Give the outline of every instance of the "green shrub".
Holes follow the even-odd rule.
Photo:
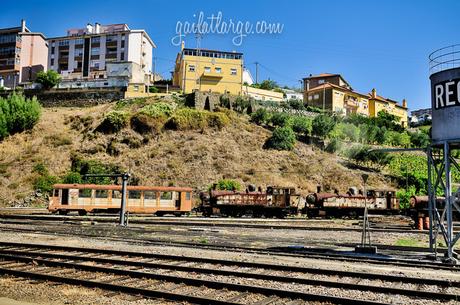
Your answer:
[[[131,117],[130,123],[132,129],[141,134],[158,134],[162,131],[167,120],[166,116],[162,116],[154,117],[141,113],[137,113]]]
[[[129,113],[124,111],[111,111],[105,115],[104,119],[100,125],[98,126],[97,131],[100,131],[106,133],[110,133],[117,132],[121,130],[127,126],[129,117]]]
[[[111,164],[106,164],[96,160],[92,160],[84,159],[79,155],[71,155],[71,167],[70,172],[77,173],[82,177],[87,174],[105,175],[110,174],[119,174],[125,171],[117,165]],[[86,183],[99,184],[113,184],[113,178],[103,177],[88,177],[87,179],[81,180]],[[131,177],[130,184],[135,184]]]
[[[420,148],[424,148],[428,146],[429,145],[431,141],[429,136],[427,133],[420,131],[416,131],[418,132],[413,132],[409,133],[411,145],[414,147]]]
[[[44,193],[48,193],[49,195],[53,189],[53,185],[59,182],[59,179],[56,177],[51,175],[47,175],[45,176],[40,176],[35,179],[33,184],[35,189],[40,191]]]
[[[149,92],[152,93],[159,93],[160,90],[156,87],[154,86],[150,86],[149,88]]]
[[[377,169],[381,169],[386,166],[390,164],[393,158],[393,156],[386,152],[381,151],[377,150],[371,150],[369,146],[363,145],[355,145],[348,149],[345,153],[346,157],[350,160],[359,165],[367,166],[368,167]]]
[[[222,179],[217,182],[216,187],[217,190],[228,190],[230,191],[235,190],[237,191],[241,189],[241,186],[239,182],[231,179]]]
[[[265,142],[264,147],[265,148],[269,148],[279,150],[292,150],[294,147],[296,139],[294,131],[289,127],[279,127],[274,130],[274,131],[271,137]]]
[[[334,120],[330,115],[320,114],[313,119],[312,126],[312,134],[321,138],[325,138],[333,129],[335,125],[335,121]]]
[[[292,109],[301,110],[305,110],[305,106],[302,100],[296,99],[289,99],[291,100],[287,101],[287,106]]]
[[[335,138],[333,138],[328,144],[325,148],[325,151],[331,153],[335,153],[341,149],[342,143],[339,139]]]
[[[242,113],[247,112],[247,111],[251,104],[249,100],[245,98],[238,96],[235,100],[233,108],[236,111]]]
[[[301,116],[295,116],[292,122],[292,128],[295,132],[306,135],[310,135],[312,131],[312,121],[310,118]]]
[[[63,179],[63,183],[70,184],[81,184],[82,182],[82,178],[79,172],[70,171],[65,175]]]
[[[12,134],[33,128],[38,121],[40,116],[41,109],[40,105],[35,97],[31,99],[26,98],[21,94],[14,93],[5,98],[0,97],[0,139],[2,139],[8,135]]]
[[[225,113],[221,112],[211,112],[206,114],[207,125],[210,127],[219,129],[219,130],[226,126],[230,123],[230,121],[228,117]]]
[[[292,119],[290,115],[282,112],[276,112],[271,116],[270,120],[273,126],[282,127],[290,126],[292,123]]]
[[[49,193],[53,190],[53,185],[59,182],[59,179],[55,176],[49,174],[48,170],[44,164],[42,163],[36,163],[31,171],[38,175],[34,178],[33,183],[34,189],[39,190],[45,193]]]
[[[174,105],[170,103],[161,102],[157,102],[157,103],[150,104],[140,109],[139,113],[147,115],[154,118],[165,116],[163,117],[170,117],[174,110]]]
[[[206,112],[198,110],[189,108],[180,108],[171,116],[166,125],[168,128],[176,130],[191,130],[204,129],[207,125]]]
[[[252,113],[250,118],[251,122],[252,122],[258,125],[267,124],[270,118],[270,114],[268,112],[265,108],[259,108],[259,109]]]
[[[417,192],[415,186],[409,186],[408,189],[402,189],[396,192],[396,197],[399,199],[400,203],[400,209],[406,209],[410,207],[410,199],[411,197],[416,195]]]

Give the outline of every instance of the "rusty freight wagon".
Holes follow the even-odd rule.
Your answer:
[[[122,194],[120,185],[69,184],[55,184],[49,203],[48,210],[51,212],[57,212],[64,215],[71,211],[75,211],[82,215],[89,213],[106,212],[120,212]],[[126,211],[131,213],[150,214],[155,214],[159,216],[166,214],[173,214],[177,216],[189,213],[192,205],[191,188],[177,187],[141,186],[127,186]]]
[[[254,217],[277,217],[281,218],[297,212],[300,200],[300,196],[296,193],[294,188],[272,187],[268,187],[266,191],[245,191],[247,192],[232,191],[210,190],[209,193],[201,193],[201,204],[200,209],[204,216],[226,216],[239,217],[246,215]]]
[[[357,194],[355,190],[352,187],[347,194],[321,193],[315,193],[309,194],[306,198],[307,203],[306,206],[307,214],[312,217],[321,216],[356,216],[362,214],[366,205],[370,213],[374,212],[399,213],[399,201],[396,197],[394,191],[386,190],[368,190],[366,198],[363,194]]]

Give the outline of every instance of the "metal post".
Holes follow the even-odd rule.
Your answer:
[[[127,185],[129,177],[130,176],[129,173],[124,173],[122,176],[122,191],[121,189],[122,195],[121,201],[120,218],[119,225],[122,226],[127,226],[126,204],[127,192]]]
[[[365,207],[363,217],[363,225],[361,243],[362,247],[364,247],[366,242],[365,243],[366,238],[367,220],[367,204],[366,187],[366,183],[364,180],[364,189],[363,191],[364,195],[364,199]]]
[[[428,147],[426,152],[427,156],[428,176],[428,191],[429,199],[428,203],[429,219],[429,244],[430,252],[434,251],[435,236],[433,236],[433,211],[435,204],[434,199],[435,195],[435,191],[433,190],[432,181],[432,151],[431,147]]]
[[[453,229],[452,214],[451,183],[450,160],[450,149],[448,141],[444,141],[444,162],[445,172],[445,204],[447,223],[447,234],[446,238],[447,246],[447,260],[453,260],[453,243],[452,245],[453,237]]]

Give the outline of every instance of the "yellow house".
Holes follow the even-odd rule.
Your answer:
[[[279,102],[279,103],[283,101],[283,93],[270,90],[266,90],[252,87],[247,85],[243,85],[243,95],[247,97],[262,101],[270,101]]]
[[[349,115],[355,113],[369,116],[369,111],[368,96],[354,91],[348,87],[341,86],[326,82],[311,89],[310,89],[304,93],[304,101],[307,105],[343,114],[344,115]]]
[[[404,127],[408,127],[408,122],[407,103],[405,99],[402,101],[402,105],[399,105],[396,101],[382,97],[377,94],[376,89],[372,89],[372,91],[369,95],[369,117],[376,117],[381,110],[385,111],[399,118],[400,124]]]
[[[173,86],[179,86],[184,93],[191,93],[195,91],[200,91],[213,92],[222,94],[226,93],[234,95],[242,95],[243,54],[235,52],[227,52],[211,50],[183,48],[183,45],[181,52],[177,55],[173,79]]]

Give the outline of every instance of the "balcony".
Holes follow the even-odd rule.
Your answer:
[[[358,99],[350,96],[345,96],[344,98],[344,102],[345,106],[352,107],[359,107],[359,103]]]
[[[204,71],[201,76],[203,78],[221,78],[224,76],[222,75],[224,74],[213,71]]]

